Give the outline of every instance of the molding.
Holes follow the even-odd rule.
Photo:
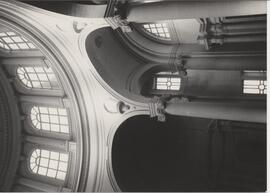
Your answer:
[[[1,155],[1,159],[0,169],[1,187],[0,191],[10,191],[11,186],[16,174],[16,170],[17,170],[20,158],[21,148],[21,123],[20,118],[19,111],[13,90],[9,82],[1,68],[0,69],[0,80],[1,78],[0,85],[0,106],[1,106],[0,110],[2,111],[0,115],[1,116]],[[7,148],[3,150],[2,148]]]
[[[114,30],[118,28],[120,28],[124,33],[131,32],[132,32],[132,30],[129,24],[121,15],[116,13],[117,5],[117,4],[121,2],[121,0],[110,0],[107,2],[107,6],[104,17],[107,22],[112,28]]]

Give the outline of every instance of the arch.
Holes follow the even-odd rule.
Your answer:
[[[112,150],[114,138],[115,135],[120,126],[127,120],[135,116],[140,116],[145,115],[149,116],[149,110],[137,110],[126,113],[122,116],[118,121],[114,123],[110,129],[107,140],[108,151],[107,154],[108,159],[107,164],[107,171],[110,182],[115,192],[121,192],[121,190],[117,182],[117,180],[114,174],[114,172],[112,162]]]
[[[264,180],[265,176],[265,170],[257,168],[260,166],[265,168],[264,148],[265,144],[264,136],[265,126],[256,124],[250,125],[243,122],[238,122],[222,121],[209,119],[167,115],[167,119],[165,123],[150,118],[146,115],[139,115],[130,117],[120,124],[113,138],[111,154],[111,161],[114,178],[120,190],[125,192],[131,191],[138,192],[151,191],[149,192],[160,191],[164,192],[229,191],[237,189],[242,190],[246,190],[265,189],[263,184],[255,186],[251,183],[256,179]],[[224,186],[222,185],[228,181],[231,177],[232,173],[238,171],[242,177],[236,176]],[[218,170],[222,171],[227,174],[217,176],[211,172]],[[217,156],[225,157],[227,160],[215,160]],[[260,131],[255,131],[253,126],[264,128]],[[211,181],[212,178],[218,178],[219,182]],[[230,140],[237,140],[236,143],[231,143]],[[257,157],[251,161],[254,153]],[[234,168],[236,163],[240,169]],[[236,160],[232,165],[231,159]],[[248,135],[251,131],[254,135]],[[234,152],[232,149],[238,149]]]
[[[32,124],[36,129],[45,131],[63,133],[69,133],[69,126],[67,110],[64,108],[40,107],[42,106],[33,106],[31,109],[31,116],[30,114]]]
[[[68,154],[42,149],[34,149],[31,154],[30,157],[29,166],[32,172],[36,174],[53,178],[61,180],[65,180],[66,175],[68,166],[68,161],[69,157]]]

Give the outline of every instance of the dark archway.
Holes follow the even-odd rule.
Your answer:
[[[217,121],[208,119],[168,116],[166,122],[159,122],[144,115],[141,115],[130,118],[121,125],[117,131],[114,138],[112,150],[112,162],[114,174],[117,182],[122,191],[223,191],[265,191],[265,185],[266,175],[265,150],[266,146],[265,141],[265,125],[259,124],[251,124],[240,122]]]

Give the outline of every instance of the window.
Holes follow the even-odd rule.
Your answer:
[[[43,67],[21,67],[17,68],[17,75],[21,83],[24,85],[28,88],[47,89],[54,90],[58,90],[59,88],[58,82],[56,77],[51,68]]]
[[[181,78],[177,77],[178,76],[173,74],[175,73],[169,73],[169,75],[166,71],[166,73],[158,73],[156,77],[155,78],[155,89],[160,90],[180,90],[181,82]]]
[[[266,88],[267,86],[267,81],[265,80],[244,80],[243,92],[249,94],[266,94],[267,92]]]
[[[171,40],[170,34],[166,23],[153,23],[151,24],[143,24],[143,28],[147,31],[155,36],[166,39]]]
[[[36,49],[36,48],[33,43],[30,42],[25,38],[19,35],[14,33],[15,32],[1,32],[0,35],[0,48],[11,51],[16,50],[23,50]]]
[[[267,82],[263,77],[265,73],[265,71],[244,71],[243,89],[243,93],[248,94],[267,94]]]
[[[69,133],[69,126],[67,113],[66,109],[60,108],[56,108],[42,107],[34,106],[31,110],[31,120],[33,125],[36,129],[45,131],[54,132],[65,133]]]
[[[55,178],[61,180],[65,180],[66,175],[67,171],[68,161],[68,154],[45,150],[37,149],[35,149],[32,153],[30,159],[30,168],[33,173],[52,178]]]

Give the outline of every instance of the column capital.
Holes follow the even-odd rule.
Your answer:
[[[183,77],[181,76],[185,76],[187,75],[186,62],[187,64],[186,58],[182,55],[180,55],[176,58],[175,63],[180,76]]]
[[[158,121],[164,122],[166,120],[165,111],[167,103],[176,103],[189,102],[188,98],[182,97],[175,97],[171,98],[170,96],[167,96],[163,97],[156,97],[152,98],[149,104],[150,116],[151,117],[157,117],[158,119]]]
[[[112,28],[112,29],[116,30],[114,29],[120,28],[124,33],[129,32],[133,31],[132,30],[130,26],[128,21],[126,20],[124,15],[123,10],[124,7],[126,2],[122,0],[109,0],[107,4],[107,8],[104,17],[105,19]]]
[[[165,113],[165,106],[166,102],[164,98],[157,97],[153,97],[155,98],[152,98],[149,104],[150,116],[151,117],[156,117],[156,116],[158,117],[158,121],[160,121],[164,122],[166,119],[164,111]]]
[[[132,32],[132,31],[131,27],[130,27],[128,22],[119,15],[116,15],[112,17],[107,17],[105,18],[108,23],[114,30],[118,28],[122,28],[121,29],[124,33],[128,32]]]

